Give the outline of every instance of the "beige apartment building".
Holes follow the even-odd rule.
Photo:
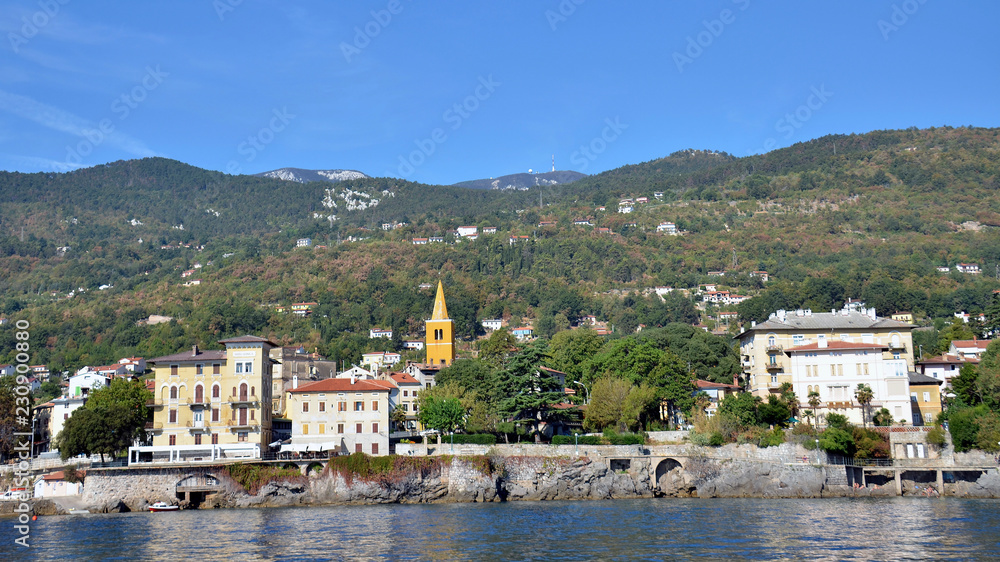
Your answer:
[[[819,392],[821,403],[818,414],[822,415],[831,411],[846,415],[852,423],[863,424],[862,410],[854,396],[858,384],[868,384],[873,390],[872,413],[884,407],[891,412],[894,420],[909,424],[913,422],[910,400],[909,373],[914,371],[914,357],[911,331],[914,325],[876,316],[874,309],[845,310],[814,314],[811,310],[777,311],[767,321],[753,325],[737,336],[745,385],[754,395],[765,398],[771,393],[776,393],[784,382],[791,383],[802,409],[808,409],[808,396],[811,391]]]

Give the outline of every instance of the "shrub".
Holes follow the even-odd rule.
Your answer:
[[[940,447],[944,447],[947,443],[945,431],[941,426],[936,426],[929,431],[926,437],[927,442]]]
[[[457,444],[468,444],[491,445],[496,445],[496,436],[492,434],[459,434],[457,433],[442,440],[448,442],[453,442]],[[454,441],[450,441],[453,437]]]
[[[826,420],[828,428],[832,428],[847,431],[851,424],[848,421],[847,417],[844,415],[831,412],[826,415]]]
[[[552,437],[551,444],[554,445],[570,445],[574,444],[589,445],[599,445],[603,444],[603,440],[601,436],[596,436],[577,434],[576,442],[573,435],[557,435]]]
[[[887,458],[890,456],[888,439],[878,432],[862,428],[855,427],[852,435],[855,445],[855,456],[862,458]]]
[[[759,447],[764,448],[772,446],[777,446],[785,442],[785,432],[777,427],[772,430],[765,432],[761,437],[759,443]]]
[[[708,441],[708,445],[715,447],[721,446],[724,444],[725,440],[723,436],[720,432],[713,432],[709,437]]]
[[[820,439],[820,448],[830,453],[838,454],[850,457],[855,455],[856,449],[855,443],[852,434],[842,429],[836,428],[828,428],[822,435]]]

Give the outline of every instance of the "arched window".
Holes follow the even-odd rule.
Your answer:
[[[776,342],[775,337],[774,335],[768,337],[768,347],[774,347]]]
[[[232,392],[232,396],[237,396],[237,388],[235,387],[233,387]]]
[[[251,385],[250,396],[254,396],[256,395],[255,391],[255,387]]]
[[[221,390],[219,385],[215,384],[212,388],[212,397],[215,398],[220,398],[220,394]]]
[[[195,388],[195,403],[200,403],[204,401],[204,395],[203,386],[199,384]]]
[[[893,348],[897,349],[900,348],[900,335],[898,334],[892,334],[891,339],[891,343]]]
[[[171,386],[170,389],[170,399],[175,400],[178,398],[178,388],[175,386]]]
[[[239,398],[242,402],[247,400],[247,384],[245,383],[241,383],[239,389]]]

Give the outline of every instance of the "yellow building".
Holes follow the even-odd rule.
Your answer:
[[[389,453],[389,395],[396,388],[391,381],[351,378],[331,378],[302,385],[287,392],[288,415],[292,422],[291,444],[282,446],[281,451],[297,453],[310,452],[331,452],[342,454],[361,452],[373,455],[384,455]]]
[[[266,339],[253,336],[242,336],[219,341],[225,346],[224,350],[201,350],[195,345],[192,350],[149,360],[155,371],[152,435],[154,444],[150,447],[135,447],[130,450],[130,462],[204,460],[232,457],[258,458],[271,441],[272,363],[269,352],[276,344]]]
[[[443,284],[439,281],[431,319],[426,322],[426,363],[430,365],[451,365],[455,358],[454,345],[454,322],[448,316],[443,290]]]
[[[942,400],[940,388],[944,381],[920,373],[909,373],[909,384],[914,425],[932,425],[937,417],[942,411]]]

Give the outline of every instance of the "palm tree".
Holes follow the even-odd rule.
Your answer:
[[[808,392],[808,403],[812,410],[812,414],[813,418],[814,426],[818,426],[818,408],[821,402],[819,392],[814,390]]]
[[[859,383],[855,392],[855,397],[861,406],[863,411],[863,422],[866,429],[867,427],[867,422],[870,415],[870,406],[873,399],[873,392],[869,385],[864,383]]]

